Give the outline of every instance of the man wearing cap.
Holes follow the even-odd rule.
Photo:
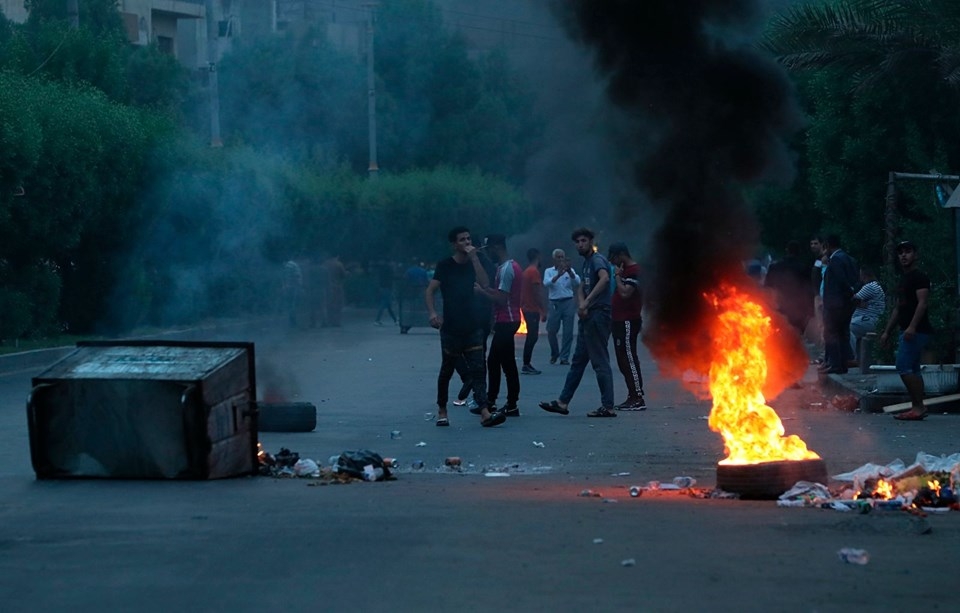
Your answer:
[[[579,327],[575,350],[563,389],[558,399],[538,404],[543,410],[564,415],[569,414],[568,405],[579,385],[588,363],[593,366],[601,394],[601,406],[597,409],[587,413],[587,417],[615,417],[612,373],[609,361],[608,345],[611,329],[611,301],[609,263],[606,258],[595,251],[594,234],[589,228],[577,228],[571,235],[578,252],[584,259],[581,276],[582,282],[577,288]]]
[[[924,387],[921,371],[921,356],[930,339],[933,330],[928,317],[928,301],[930,289],[930,281],[927,275],[918,269],[918,249],[912,241],[903,241],[897,245],[896,251],[902,272],[897,289],[897,303],[880,338],[882,343],[886,343],[894,326],[898,325],[901,331],[896,354],[896,368],[909,394],[912,406],[909,411],[895,415],[896,420],[922,421],[927,415],[927,411],[923,403]]]
[[[637,343],[642,324],[642,309],[643,303],[640,266],[632,258],[626,244],[621,241],[609,245],[608,258],[615,268],[614,278],[615,292],[612,297],[612,333],[618,366],[623,377],[628,391],[627,399],[615,407],[622,411],[641,411],[646,409],[643,390],[643,381],[637,351]]]

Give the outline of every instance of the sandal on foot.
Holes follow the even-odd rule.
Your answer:
[[[555,400],[548,402],[540,402],[539,405],[540,408],[548,412],[555,413],[563,415],[568,415],[569,411],[567,407],[562,406]]]
[[[927,412],[919,413],[912,409],[906,412],[894,415],[894,419],[904,421],[919,421],[924,420],[927,416]]]
[[[490,417],[481,421],[481,427],[493,427],[502,424],[506,421],[506,416],[502,411],[498,411],[491,414]]]
[[[438,427],[448,427],[449,425],[449,419],[445,417],[443,418],[438,418],[435,424]]]
[[[617,417],[617,413],[612,410],[604,407],[600,407],[594,411],[588,412],[586,415],[589,417]]]

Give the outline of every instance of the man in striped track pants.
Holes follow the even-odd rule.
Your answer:
[[[617,242],[610,245],[607,258],[615,268],[615,291],[612,297],[612,333],[618,366],[624,378],[628,392],[627,400],[615,406],[619,411],[640,411],[646,409],[643,388],[643,381],[637,351],[637,343],[642,324],[643,295],[641,281],[641,268],[632,258],[626,244],[622,242]]]

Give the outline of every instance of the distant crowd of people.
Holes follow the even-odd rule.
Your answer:
[[[506,237],[501,234],[487,234],[479,248],[475,246],[469,229],[461,225],[448,232],[452,255],[438,263],[424,293],[429,323],[440,331],[441,364],[437,382],[437,426],[449,426],[448,404],[450,383],[456,371],[463,382],[454,405],[469,405],[470,412],[479,416],[481,427],[499,426],[510,417],[519,417],[520,375],[542,374],[531,362],[541,323],[546,323],[551,363],[570,366],[563,387],[557,399],[538,403],[547,412],[569,415],[569,405],[589,364],[594,369],[600,393],[600,407],[585,414],[589,417],[616,417],[616,410],[645,410],[643,383],[636,346],[642,323],[643,292],[640,267],[632,258],[625,243],[612,243],[606,257],[597,251],[594,232],[587,228],[574,229],[571,238],[582,261],[579,273],[559,247],[551,253],[553,266],[540,273],[540,250],[528,249],[524,268],[508,254]],[[614,405],[614,387],[607,343],[612,333],[618,364],[627,386],[628,396],[623,403]],[[519,370],[514,355],[514,340],[523,320],[528,327]],[[574,314],[577,318],[578,336],[572,355]],[[502,379],[507,383],[503,405],[498,406]],[[437,310],[436,295],[442,296],[442,310]]]
[[[812,334],[824,347],[819,369],[823,374],[842,374],[858,361],[860,344],[867,334],[878,334],[881,343],[887,343],[895,327],[899,329],[896,359],[896,367],[911,398],[912,410],[894,416],[901,420],[923,420],[925,416],[923,380],[921,374],[921,357],[933,334],[928,314],[930,279],[919,267],[918,247],[911,241],[901,241],[896,248],[901,274],[895,293],[894,308],[881,328],[886,307],[886,295],[873,269],[860,265],[844,250],[838,235],[828,235],[825,240],[815,236],[809,243],[811,255],[803,258],[799,241],[791,241],[787,244],[784,258],[772,264],[766,273],[764,284],[776,292],[778,308],[790,324],[802,335],[813,325]]]

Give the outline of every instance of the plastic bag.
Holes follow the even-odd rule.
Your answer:
[[[391,474],[382,457],[378,454],[369,450],[358,450],[356,451],[346,451],[340,454],[336,464],[337,472],[346,474],[359,479],[380,481],[390,478]]]

